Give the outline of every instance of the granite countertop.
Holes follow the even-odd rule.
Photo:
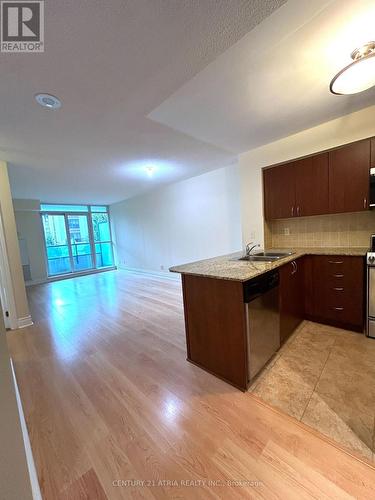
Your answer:
[[[345,248],[313,247],[311,248],[279,249],[268,249],[268,251],[293,251],[293,254],[277,261],[269,262],[239,261],[238,258],[245,254],[243,251],[181,265],[172,267],[169,270],[176,273],[206,277],[244,282],[283,265],[305,255],[334,255],[357,256],[365,256],[369,248],[359,247]]]

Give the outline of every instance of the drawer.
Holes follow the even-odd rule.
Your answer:
[[[364,259],[361,257],[335,256],[314,256],[314,267],[321,273],[332,276],[336,275],[351,276],[358,276],[358,274],[363,272]]]
[[[343,286],[337,286],[335,287],[328,287],[322,291],[322,298],[323,296],[325,301],[329,304],[345,304],[349,302],[353,299],[353,295],[347,287]]]
[[[363,322],[363,287],[357,285],[354,289],[353,286],[343,283],[339,285],[332,286],[332,282],[328,282],[316,290],[315,303],[316,307],[315,311],[316,315],[322,317],[342,323],[359,324]]]
[[[336,256],[313,256],[312,271],[313,276],[312,280],[313,284],[312,305],[311,314],[320,320],[336,323],[339,325],[356,325],[359,329],[363,323],[364,285],[364,258],[360,257]]]
[[[341,279],[337,278],[328,278],[323,283],[318,284],[317,289],[318,293],[321,293],[327,297],[339,297],[348,296],[348,299],[358,297],[363,295],[363,283],[354,282],[349,279],[345,277]]]
[[[320,315],[318,317],[333,321],[339,324],[363,325],[363,315],[362,304],[358,303],[350,303],[341,301],[333,302],[328,303],[324,304],[320,311]]]
[[[351,293],[363,293],[363,283],[364,261],[363,257],[356,257],[340,256],[330,257],[314,256],[313,265],[314,281],[318,288],[321,289],[328,287],[330,289],[343,288],[346,290],[350,290]]]

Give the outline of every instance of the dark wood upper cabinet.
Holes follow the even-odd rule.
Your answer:
[[[277,218],[275,210],[275,198],[274,193],[272,187],[274,184],[274,177],[273,168],[269,169],[263,170],[263,189],[264,211],[265,220],[269,220]]]
[[[296,216],[307,216],[325,214],[329,212],[329,162],[328,153],[324,153],[302,159],[295,162],[296,210]]]
[[[328,153],[323,153],[318,155],[295,161],[279,166],[264,170],[263,176],[264,182],[264,200],[265,216],[266,220],[323,214],[328,213],[329,206],[328,183]]]
[[[370,165],[375,167],[375,138],[352,143],[336,149],[263,170],[264,196],[264,211],[266,220],[335,213],[354,212],[369,210],[369,175]]]
[[[370,157],[370,140],[359,141],[329,152],[329,213],[355,212],[367,210],[369,201],[369,179]]]
[[[265,217],[267,220],[294,217],[295,212],[295,190],[294,167],[294,162],[278,166],[270,169],[264,170],[263,174],[264,192],[264,199]]]

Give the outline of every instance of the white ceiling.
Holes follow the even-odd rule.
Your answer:
[[[178,90],[148,116],[153,119],[198,139],[236,153],[242,152],[349,113],[375,103],[375,88],[354,96],[334,96],[329,91],[329,82],[336,72],[351,62],[350,53],[358,46],[375,38],[375,0],[290,0]]]
[[[46,52],[42,54],[0,54],[0,158],[8,161],[13,195],[17,198],[34,198],[52,202],[109,203],[121,200],[153,188],[157,185],[189,177],[234,162],[235,155],[221,146],[210,144],[188,131],[188,135],[150,119],[149,113],[201,70],[282,4],[284,0],[91,0],[47,0],[46,5],[45,42]],[[63,101],[63,107],[55,112],[38,107],[32,97],[39,92],[47,92],[57,95]],[[152,180],[148,178],[142,167],[152,162],[157,169]],[[183,113],[179,120],[178,130],[184,119]]]

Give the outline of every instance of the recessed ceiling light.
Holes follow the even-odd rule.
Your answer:
[[[355,94],[368,89],[375,85],[375,42],[371,41],[353,51],[351,55],[353,62],[341,70],[332,80],[330,84],[330,91],[334,94],[340,95]]]
[[[36,101],[42,106],[49,109],[59,109],[62,105],[61,101],[55,96],[49,94],[43,93],[39,94],[36,94],[35,97]]]

